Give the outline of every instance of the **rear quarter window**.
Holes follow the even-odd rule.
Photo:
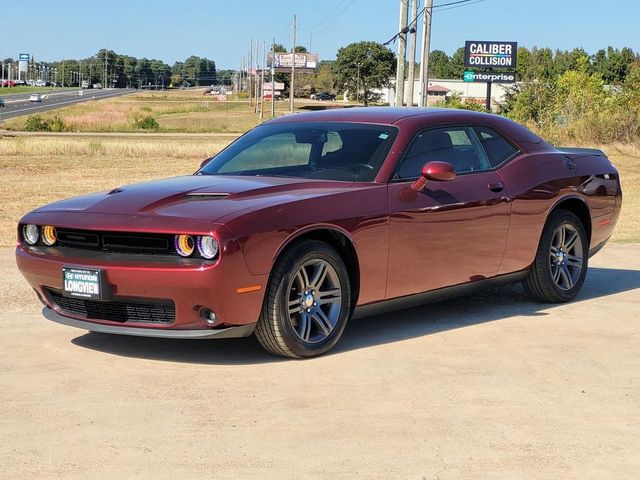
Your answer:
[[[493,130],[487,127],[475,127],[476,134],[487,156],[492,168],[495,168],[501,165],[516,155],[520,151],[514,145],[502,136]]]

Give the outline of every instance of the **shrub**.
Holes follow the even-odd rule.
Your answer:
[[[148,115],[143,117],[136,120],[135,123],[136,128],[147,130],[155,130],[159,129],[159,124],[152,116]]]
[[[32,115],[27,117],[24,125],[24,129],[31,132],[42,131],[50,131],[50,127],[49,122],[44,119],[39,115]]]
[[[66,124],[63,119],[56,115],[53,119],[47,122],[48,123],[49,131],[56,132],[63,132],[68,130],[68,126]]]

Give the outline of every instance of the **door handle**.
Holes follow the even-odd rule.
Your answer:
[[[492,192],[497,193],[501,192],[504,188],[504,185],[500,182],[493,182],[495,183],[490,183],[489,182],[488,187]]]

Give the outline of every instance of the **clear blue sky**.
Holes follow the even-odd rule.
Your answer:
[[[97,1],[7,0],[0,7],[0,59],[17,56],[20,52],[31,53],[38,60],[87,57],[106,46],[120,54],[159,59],[171,64],[192,54],[213,58],[219,68],[236,68],[249,46],[250,37],[269,42],[273,38],[289,47],[291,43],[291,15],[298,15],[298,44],[308,46],[311,33],[311,49],[325,59],[333,59],[339,47],[361,40],[387,41],[398,30],[399,2],[395,0],[257,0],[232,1],[162,0],[117,0]],[[520,45],[568,49],[579,46],[591,53],[609,45],[616,47],[628,46],[640,52],[640,0],[617,0],[606,2],[591,0],[475,0],[459,8],[435,9],[433,20],[432,49],[441,49],[450,54],[468,39],[518,41]],[[436,6],[453,0],[434,0]]]

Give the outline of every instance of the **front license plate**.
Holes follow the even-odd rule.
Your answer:
[[[62,267],[63,283],[63,293],[69,296],[98,300],[101,298],[102,289],[101,280],[101,270],[93,269],[85,269]]]

